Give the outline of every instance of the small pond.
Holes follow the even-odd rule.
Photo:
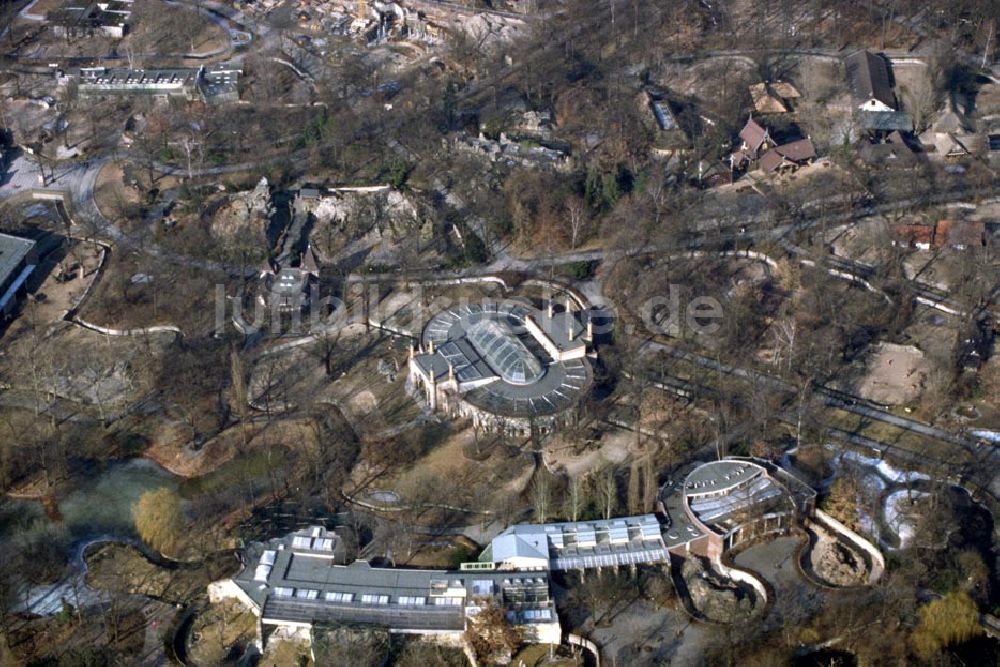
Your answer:
[[[38,555],[38,571],[30,575],[34,581],[45,581],[50,583],[29,585],[24,593],[23,606],[35,613],[53,613],[61,608],[61,597],[82,599],[80,583],[83,571],[82,553],[88,544],[109,539],[128,541],[135,538],[131,509],[144,492],[163,487],[177,489],[179,479],[155,463],[146,459],[129,459],[80,471],[73,490],[58,500],[47,514],[39,501],[16,499],[8,500],[0,504],[0,548],[17,542],[30,553]]]

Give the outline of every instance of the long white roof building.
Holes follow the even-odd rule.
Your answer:
[[[545,524],[519,524],[510,527],[494,538],[479,560],[494,563],[498,569],[530,569],[563,570],[626,566],[670,561],[663,539],[660,524],[654,514],[603,520]]]

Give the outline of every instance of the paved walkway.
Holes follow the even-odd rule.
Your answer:
[[[780,537],[754,546],[738,554],[733,561],[738,567],[747,568],[761,575],[772,587],[774,596],[773,605],[770,612],[763,620],[765,627],[774,628],[797,624],[795,620],[808,617],[823,607],[824,592],[809,583],[798,573],[794,560],[799,541],[797,537]]]

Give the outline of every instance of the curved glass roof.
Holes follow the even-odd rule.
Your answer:
[[[466,333],[468,338],[477,351],[487,362],[492,369],[501,375],[504,381],[512,384],[525,385],[537,382],[543,370],[540,362],[506,325],[492,320],[485,319],[469,326]]]

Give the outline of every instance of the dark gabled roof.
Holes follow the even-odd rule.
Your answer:
[[[767,173],[775,172],[785,160],[775,149],[771,149],[762,156],[760,160],[760,168]]]
[[[740,138],[747,144],[751,152],[756,152],[768,137],[768,133],[766,129],[756,122],[751,117],[739,134]]]
[[[750,157],[744,151],[738,150],[731,154],[731,161],[739,162],[748,161]]]
[[[888,65],[883,57],[873,54],[866,50],[860,50],[850,55],[845,58],[845,66],[848,80],[853,96],[860,101],[875,99],[895,109],[896,103],[890,82]]]
[[[816,154],[815,148],[810,139],[806,138],[778,146],[775,149],[781,156],[791,161],[798,162],[815,158]]]
[[[52,25],[61,26],[76,26],[85,18],[88,8],[86,7],[62,7],[48,12],[46,16],[46,21]]]
[[[880,165],[885,167],[910,168],[917,166],[917,158],[914,152],[905,142],[901,143],[890,141],[885,143],[874,144],[865,142],[859,146],[858,153],[861,160],[872,165]]]

